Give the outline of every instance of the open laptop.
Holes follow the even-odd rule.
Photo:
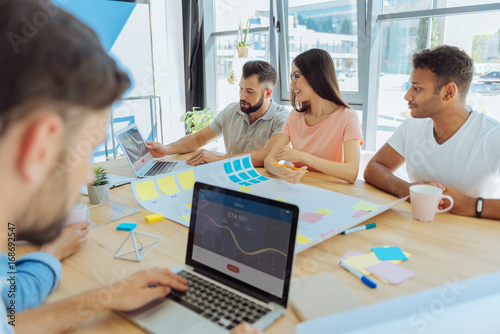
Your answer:
[[[145,145],[144,139],[139,132],[135,123],[116,132],[115,136],[123,150],[125,155],[136,175],[139,178],[151,176],[173,172],[190,167],[183,161],[156,161]]]
[[[240,322],[248,322],[263,330],[283,314],[287,305],[294,255],[294,250],[299,212],[297,206],[236,191],[196,182],[194,188],[191,216],[185,265],[177,267],[173,271],[188,279],[188,293],[175,292],[142,308],[123,314],[150,333],[228,333]]]

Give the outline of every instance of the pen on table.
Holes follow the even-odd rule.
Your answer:
[[[369,279],[362,273],[353,267],[346,263],[342,261],[339,262],[339,263],[341,267],[342,267],[351,273],[355,276],[359,278],[365,285],[371,288],[376,288],[377,286],[378,285]]]
[[[369,224],[360,226],[348,229],[341,233],[345,235],[351,233],[368,229],[371,229],[376,227],[376,223],[371,223]]]
[[[296,170],[300,170],[306,172],[308,171],[305,169],[299,168],[297,167],[293,167],[282,164],[277,163],[273,162],[272,163],[272,164],[283,167],[290,168]]]

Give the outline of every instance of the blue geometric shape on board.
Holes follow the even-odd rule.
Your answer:
[[[238,175],[241,179],[245,180],[249,180],[250,178],[251,177],[247,175],[249,174],[247,174],[243,172],[244,173],[239,173]]]
[[[252,179],[247,182],[250,182],[256,184],[261,182],[261,181],[254,179]]]
[[[109,52],[120,34],[137,4],[128,2],[100,0],[54,0],[58,6],[71,13],[90,27],[97,33],[106,51]]]
[[[251,177],[258,178],[260,176],[255,170],[251,170],[247,172]]]
[[[234,175],[230,175],[232,176],[229,176],[230,180],[236,183],[238,183],[242,181],[241,179]]]
[[[256,179],[263,181],[267,181],[269,179],[263,176],[260,176]]]

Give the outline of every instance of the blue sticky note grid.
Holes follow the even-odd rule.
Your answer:
[[[247,174],[243,172],[244,173],[239,173],[238,175],[241,179],[245,180],[249,180],[251,177]]]
[[[252,177],[257,178],[260,176],[255,170],[251,170],[249,172],[248,170],[248,174]]]
[[[250,161],[250,158],[248,157],[245,158],[241,161],[243,161],[243,165],[245,169],[249,169],[252,168]]]
[[[231,175],[230,177],[229,175],[230,180],[236,183],[243,181],[235,175]]]
[[[375,253],[379,260],[383,261],[390,260],[408,260],[408,258],[398,246],[394,246],[396,247],[375,247],[371,249]]]
[[[125,231],[131,231],[136,228],[137,224],[133,223],[122,223],[117,226],[116,225],[116,230]]]
[[[234,169],[235,171],[239,171],[242,170],[241,161],[239,160],[234,160],[233,163]]]
[[[229,174],[231,174],[233,171],[232,167],[230,162],[228,162],[224,164],[224,168],[226,173]]]

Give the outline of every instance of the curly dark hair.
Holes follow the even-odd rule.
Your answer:
[[[414,68],[428,69],[435,74],[435,79],[436,83],[435,92],[437,94],[443,86],[451,82],[456,83],[460,96],[465,100],[473,77],[473,62],[472,58],[468,56],[466,52],[456,47],[447,45],[443,45],[432,49],[426,49],[413,55],[412,62]]]

